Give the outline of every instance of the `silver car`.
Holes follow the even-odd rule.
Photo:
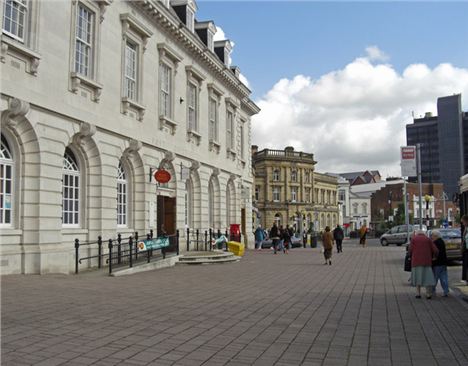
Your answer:
[[[380,241],[382,246],[387,246],[390,244],[396,244],[397,246],[401,246],[407,242],[407,225],[399,225],[394,227],[386,232],[380,237]],[[418,229],[419,225],[414,226],[409,224],[409,233],[410,236],[414,229]],[[427,231],[427,227],[423,224],[422,229],[423,231]]]

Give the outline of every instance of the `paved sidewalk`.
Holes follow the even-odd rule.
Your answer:
[[[333,254],[333,266],[324,266],[318,249],[293,249],[289,255],[273,255],[270,251],[248,252],[242,261],[234,264],[206,266],[183,266],[131,276],[114,278],[96,274],[32,276],[7,276],[2,279],[2,365],[187,365],[358,365],[396,366],[413,365],[468,365],[468,305],[455,297],[417,300],[407,282],[408,274],[402,271],[403,247],[371,247],[364,249],[345,243],[343,254]]]

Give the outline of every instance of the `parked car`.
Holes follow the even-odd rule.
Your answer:
[[[399,225],[392,228],[383,234],[380,238],[380,242],[382,246],[387,246],[390,244],[396,244],[397,246],[401,246],[407,242],[407,225]],[[419,225],[414,226],[409,224],[409,233],[411,234],[416,227],[417,229]],[[423,224],[422,229],[423,231],[427,231],[427,227]]]
[[[303,245],[303,240],[299,237],[292,236],[291,239],[291,244],[292,248],[298,247],[302,247]],[[272,240],[268,238],[262,242],[262,248],[271,248],[272,246]]]
[[[461,228],[450,228],[444,229],[440,229],[436,229],[440,232],[442,238],[445,242],[446,246],[447,259],[452,260],[461,260],[462,256],[461,251],[462,240],[461,237]],[[432,230],[427,231],[427,236],[431,237]]]

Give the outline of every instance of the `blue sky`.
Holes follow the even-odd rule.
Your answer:
[[[317,78],[330,71],[339,69],[360,56],[364,56],[366,46],[375,45],[389,55],[389,61],[397,71],[403,71],[409,64],[424,63],[431,68],[441,63],[449,62],[458,67],[466,68],[468,64],[468,2],[462,2],[320,2],[304,1],[300,2],[240,1],[199,1],[198,20],[211,19],[224,30],[225,34],[235,42],[233,64],[238,65],[251,84],[254,100],[262,97],[280,78],[291,78],[298,74],[302,74]]]

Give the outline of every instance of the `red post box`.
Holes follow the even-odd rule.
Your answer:
[[[240,242],[241,240],[240,224],[230,224],[230,237],[230,241],[235,241]]]

